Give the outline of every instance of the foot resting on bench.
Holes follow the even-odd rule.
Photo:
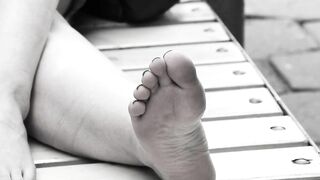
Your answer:
[[[182,55],[173,51],[169,51],[161,58],[154,59],[150,65],[150,69],[143,74],[142,81],[142,85],[138,86],[134,93],[135,100],[129,105],[129,110],[135,132],[147,159],[149,166],[155,170],[163,179],[186,180],[192,179],[205,180],[214,179],[215,175],[213,167],[209,156],[207,143],[200,120],[205,109],[205,96],[204,91],[197,77],[194,65],[189,59]]]

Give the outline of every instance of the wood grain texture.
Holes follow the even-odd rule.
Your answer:
[[[287,116],[276,116],[274,117],[252,118],[221,121],[215,121],[203,122],[203,125],[211,152],[216,152],[233,151],[251,149],[274,148],[281,147],[300,146],[304,146],[308,145],[308,140],[300,130],[291,118]]]
[[[143,27],[119,28],[101,28],[86,30],[82,32],[85,37],[99,49],[104,49],[102,50],[110,49],[133,48],[144,47],[161,46],[168,45],[187,44],[191,43],[212,42],[216,42],[229,41],[230,39],[221,25],[221,24],[214,22],[210,22],[206,23],[184,24],[174,25]]]
[[[268,90],[264,88],[251,88],[253,89],[230,90],[226,91],[208,92],[206,93],[207,103],[207,107],[203,117],[204,120],[229,119],[247,117],[258,117],[269,116],[282,115],[283,113],[279,106]]]
[[[254,68],[248,63],[236,63],[232,64],[210,65],[200,66],[196,66],[198,77],[206,91],[214,90],[231,89],[235,89],[251,87],[262,87],[264,84],[263,80],[259,76]],[[137,84],[141,84],[141,78],[144,70],[138,70],[134,71],[125,71],[125,74],[128,79]]]
[[[113,63],[122,69],[126,70],[141,69],[147,68],[153,58],[161,56],[169,50],[175,50],[187,55],[196,65],[200,65],[222,63],[241,62],[246,60],[244,56],[238,47],[234,43],[230,42],[223,42],[219,43],[207,43],[186,45],[168,46],[156,47],[142,48],[128,49],[114,50],[102,51]]]

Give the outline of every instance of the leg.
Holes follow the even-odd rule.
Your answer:
[[[127,110],[127,105],[132,96],[131,89],[134,89],[117,68],[60,18],[57,18],[55,22],[37,72],[33,92],[33,97],[30,118],[27,126],[30,134],[37,139],[50,145],[68,152],[105,161],[137,165],[146,165],[157,171],[160,176],[166,179],[196,179],[213,179],[214,174],[200,120],[204,107],[204,92],[196,77],[194,66],[185,57],[169,53],[166,62],[162,61],[157,65],[157,61],[150,65],[151,71],[158,77],[145,73],[142,79],[143,85],[133,94],[139,100],[136,104],[142,104],[142,100],[149,99],[146,106],[135,107],[132,103],[130,109],[131,119]],[[156,87],[159,78],[159,86],[153,93],[147,91],[147,87]],[[157,126],[152,126],[153,122],[159,122]],[[168,107],[177,106],[174,111]],[[170,101],[162,101],[165,99],[173,99]],[[150,109],[142,112],[143,108]],[[179,104],[185,105],[178,108]],[[185,108],[190,109],[185,113]]]
[[[129,115],[127,111],[127,105],[132,95],[131,90],[133,87],[122,75],[120,71],[112,65],[109,61],[78,33],[74,30],[59,16],[55,21],[40,63],[35,80],[29,118],[27,122],[28,133],[39,140],[60,149],[73,153],[89,157],[104,160],[129,164],[144,165],[137,157],[138,149],[136,139],[132,127]]]

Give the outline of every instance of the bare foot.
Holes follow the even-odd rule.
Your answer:
[[[21,115],[19,118],[20,113],[18,111],[12,110],[7,111],[6,109],[9,109],[10,105],[7,106],[5,103],[1,103],[2,106],[0,114],[0,180],[35,180],[35,169],[29,148],[27,140],[27,135],[23,122]]]
[[[142,85],[138,86],[134,93],[135,100],[129,106],[129,111],[131,116],[134,129],[150,167],[154,169],[163,179],[204,180],[211,180],[215,178],[214,170],[209,156],[207,143],[200,120],[205,109],[205,97],[203,89],[197,77],[194,65],[188,58],[176,52],[170,51],[165,54],[163,58],[155,58],[149,67],[151,70],[144,73],[142,79]]]

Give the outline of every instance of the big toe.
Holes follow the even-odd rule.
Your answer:
[[[164,55],[164,59],[166,63],[167,67],[167,71],[170,78],[173,81],[179,86],[182,88],[194,87],[193,86],[198,84],[199,82],[196,74],[196,70],[194,65],[192,61],[187,57],[182,54],[175,51],[169,51]]]

